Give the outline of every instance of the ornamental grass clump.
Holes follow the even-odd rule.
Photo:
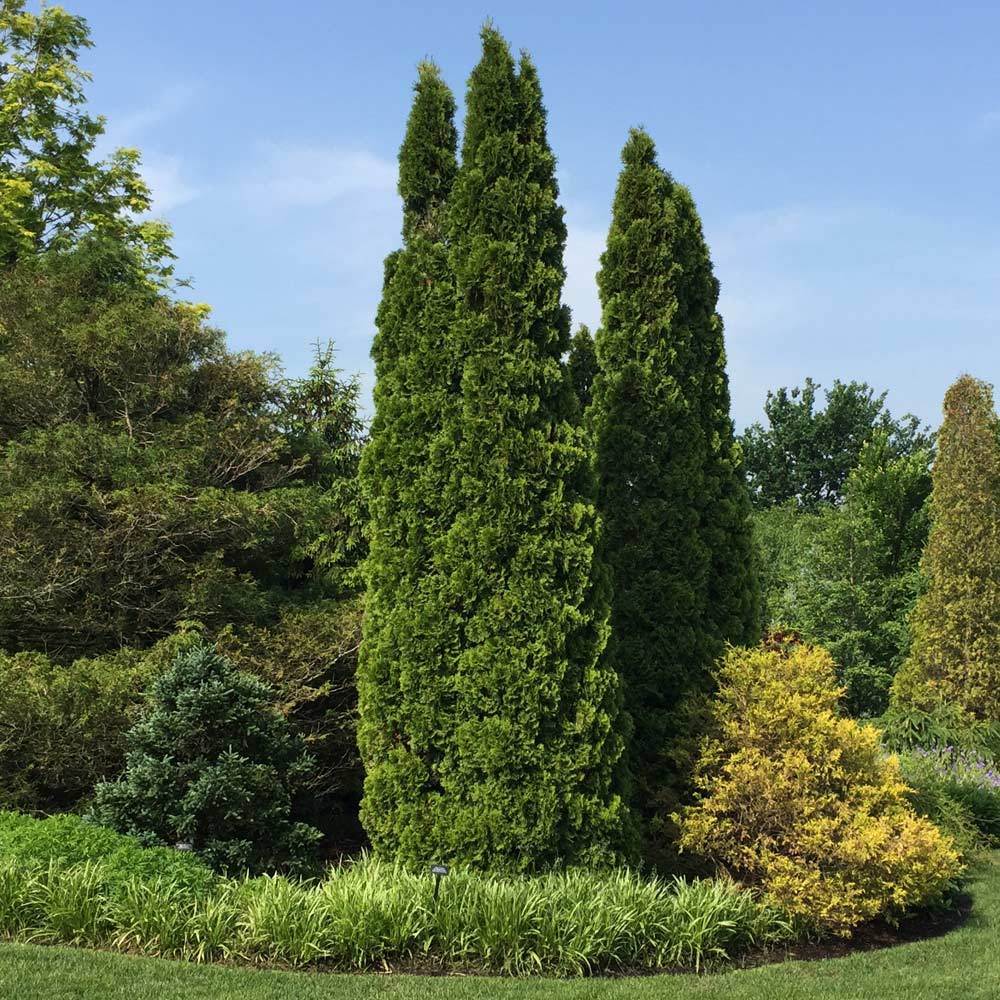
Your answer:
[[[895,918],[906,911],[940,901],[960,876],[962,865],[953,841],[911,808],[897,758],[884,755],[878,730],[841,716],[838,705],[843,692],[836,684],[834,662],[824,650],[802,644],[729,650],[720,668],[718,698],[713,711],[714,733],[704,742],[695,779],[702,798],[681,814],[681,847],[708,857],[763,893],[765,899],[787,912],[804,928],[847,936],[857,925],[877,917]]]
[[[200,892],[161,876],[115,882],[104,863],[89,861],[65,869],[59,863],[23,865],[0,857],[0,938],[114,948],[131,953],[201,962],[222,961],[269,966],[349,970],[399,968],[525,975],[579,976],[615,972],[705,967],[752,948],[764,948],[789,939],[793,930],[787,917],[728,880],[696,881],[648,879],[628,870],[606,873],[563,871],[535,877],[501,877],[456,870],[445,880],[437,899],[428,874],[370,858],[330,872],[322,882],[301,882],[281,876],[217,880],[211,893]]]

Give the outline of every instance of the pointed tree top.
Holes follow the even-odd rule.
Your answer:
[[[652,138],[644,129],[637,127],[630,128],[628,140],[622,150],[621,159],[625,166],[646,166],[657,167],[655,143]]]
[[[486,23],[481,30],[482,56],[469,77],[466,102],[466,116],[462,158],[473,159],[485,135],[494,132],[517,131],[521,120],[519,101],[519,86],[514,60],[507,42],[491,23]]]
[[[508,43],[490,19],[486,19],[480,31],[480,37],[482,42],[483,56],[484,61],[488,58],[509,62],[513,67],[513,61]]]
[[[454,123],[455,99],[434,62],[424,61],[418,65],[418,78],[414,86],[414,99],[407,125],[406,134],[399,153],[399,192],[404,204],[403,234],[406,239],[421,231],[434,230],[440,214],[439,210],[448,197],[457,168],[457,134]]]
[[[947,390],[944,400],[944,413],[946,418],[966,417],[973,413],[993,415],[993,397],[991,385],[965,372]]]

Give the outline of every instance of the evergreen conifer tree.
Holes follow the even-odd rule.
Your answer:
[[[623,167],[614,200],[612,222],[598,280],[604,318],[596,339],[600,367],[591,414],[596,438],[600,513],[604,520],[605,549],[613,580],[612,629],[605,660],[623,680],[625,703],[634,725],[629,758],[634,800],[649,809],[664,782],[665,751],[670,734],[671,714],[708,668],[717,647],[705,624],[711,554],[700,531],[705,495],[706,438],[701,423],[701,370],[690,328],[674,324],[680,307],[675,286],[677,231],[672,179],[657,165],[653,141],[643,131],[633,130],[622,152]]]
[[[235,874],[284,870],[298,874],[312,874],[317,868],[316,846],[321,836],[318,830],[296,819],[302,813],[303,794],[316,763],[301,740],[271,705],[269,688],[258,679],[237,669],[211,647],[199,645],[179,652],[168,669],[152,684],[144,717],[129,731],[126,772],[119,781],[99,783],[95,791],[94,817],[98,823],[138,837],[148,844],[169,845],[185,842],[212,867]]]
[[[419,742],[410,717],[368,739],[368,760],[377,765],[366,786],[365,821],[377,848],[415,859],[444,858],[493,867],[529,868],[554,862],[591,860],[614,853],[621,834],[622,807],[611,786],[620,747],[615,676],[597,662],[606,638],[607,601],[595,554],[597,529],[591,469],[574,390],[563,359],[569,347],[569,315],[560,302],[565,234],[537,73],[526,55],[517,67],[502,36],[486,26],[481,60],[470,77],[461,165],[448,204],[450,258],[456,281],[456,314],[446,344],[459,389],[457,406],[444,409],[441,434],[433,449],[450,473],[442,502],[453,522],[432,540],[433,570],[425,579],[415,635],[437,637],[430,710],[422,709]]]
[[[984,721],[1000,722],[1000,428],[990,386],[965,374],[948,390],[944,402],[944,418],[938,439],[938,455],[932,471],[931,528],[921,564],[926,589],[917,602],[911,622],[912,644],[910,657],[897,675],[893,692],[895,698],[912,702],[945,699]]]
[[[411,784],[427,780],[427,771],[410,766],[433,759],[440,737],[441,698],[446,695],[449,610],[441,605],[433,580],[432,539],[449,525],[443,502],[443,468],[434,450],[444,416],[456,397],[445,339],[454,314],[454,287],[445,228],[447,200],[458,168],[454,97],[433,63],[420,64],[414,99],[399,157],[399,191],[403,201],[403,247],[388,257],[373,349],[376,377],[372,431],[361,465],[361,482],[370,513],[365,624],[358,668],[359,710],[358,740],[367,773],[363,818],[375,843],[391,843],[390,833],[382,833],[394,800],[400,810],[415,796]]]
[[[672,323],[673,330],[685,329],[701,367],[701,421],[706,449],[705,466],[705,501],[701,521],[701,533],[710,554],[707,600],[708,621],[716,639],[736,645],[753,645],[760,635],[761,601],[751,523],[751,504],[744,471],[741,448],[735,438],[731,415],[723,322],[717,310],[719,290],[698,212],[688,188],[676,183],[672,185],[676,233],[675,259],[679,266],[676,279],[677,312]]]
[[[600,512],[605,524],[605,550],[613,578],[612,633],[605,659],[624,679],[625,707],[635,723],[629,758],[633,802],[647,819],[671,803],[685,750],[674,742],[689,725],[690,696],[708,689],[711,667],[726,642],[753,642],[759,622],[759,602],[749,518],[750,508],[730,415],[722,325],[716,310],[718,286],[691,195],[658,165],[652,139],[642,130],[633,130],[624,148],[607,247],[598,278],[604,317],[597,339],[599,367],[590,417],[596,438]]]

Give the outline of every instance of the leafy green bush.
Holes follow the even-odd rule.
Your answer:
[[[902,775],[907,782],[924,801],[933,795],[939,797],[946,796],[962,810],[989,844],[1000,844],[1000,769],[994,761],[980,754],[949,747],[942,747],[933,750],[913,749],[900,757]]]
[[[954,702],[947,701],[941,695],[924,690],[913,698],[894,698],[887,710],[877,722],[882,731],[883,742],[889,749],[900,752],[916,748],[931,750],[943,747],[949,747],[986,754],[995,758],[1000,754],[1000,726],[979,720]]]
[[[900,772],[907,786],[906,797],[917,814],[928,819],[951,839],[964,859],[970,859],[978,855],[984,843],[984,839],[969,809],[950,793],[949,783],[941,778],[934,769],[918,758],[914,758],[909,754],[902,754],[900,758]]]
[[[531,878],[500,878],[464,871],[451,873],[435,901],[431,876],[370,859],[331,872],[323,882],[303,884],[280,877],[218,881],[212,893],[193,893],[166,877],[128,879],[113,895],[106,892],[106,873],[99,861],[68,868],[15,865],[0,858],[0,935],[11,938],[97,945],[162,957],[356,969],[415,963],[442,969],[475,969],[513,975],[548,973],[577,976],[599,972],[703,966],[754,947],[765,947],[790,938],[790,921],[729,881],[647,880],[628,870],[602,874],[574,870]]]
[[[752,650],[731,649],[721,668],[713,734],[704,742],[696,780],[702,799],[682,814],[681,846],[707,856],[764,890],[765,896],[806,925],[841,934],[878,915],[891,916],[939,900],[959,876],[962,864],[953,843],[910,806],[896,760],[885,755],[878,730],[840,716],[834,662],[824,650],[802,644]]]
[[[0,654],[0,808],[50,812],[71,809],[92,794],[95,784],[119,775],[124,765],[126,732],[137,719],[144,689],[150,678],[161,672],[171,657],[196,639],[193,633],[181,631],[144,652],[127,649],[62,665],[41,653]]]
[[[118,885],[134,877],[146,879],[162,878],[177,886],[194,891],[204,891],[214,884],[215,876],[202,862],[191,854],[163,847],[147,848],[139,841],[88,821],[76,815],[66,814],[39,819],[12,812],[0,812],[0,862],[7,861],[22,867],[64,869],[92,863],[101,863],[104,886]]]
[[[97,786],[93,816],[101,823],[152,844],[189,843],[194,851],[216,870],[261,872],[275,869],[302,872],[314,869],[318,830],[293,820],[294,795],[308,778],[313,762],[285,720],[270,707],[268,688],[256,678],[239,671],[210,647],[198,646],[179,654],[170,669],[155,681],[145,718],[128,733],[130,749],[124,779]]]

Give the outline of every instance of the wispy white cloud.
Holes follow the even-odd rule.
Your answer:
[[[141,172],[152,193],[152,213],[157,214],[170,212],[173,208],[196,199],[200,192],[185,177],[182,163],[179,157],[151,154],[143,156]]]
[[[319,207],[359,195],[373,195],[387,200],[395,196],[396,164],[367,150],[355,148],[271,144],[263,148],[261,159],[243,186],[243,193],[261,202],[263,208],[290,207]]]
[[[188,167],[178,154],[163,152],[156,136],[157,127],[186,112],[197,98],[197,87],[186,84],[173,84],[162,89],[144,106],[109,116],[108,128],[97,148],[98,155],[103,156],[120,147],[139,146],[141,153],[141,173],[152,191],[152,214],[161,215],[197,198],[200,193],[199,188],[187,177]]]
[[[110,117],[107,136],[114,146],[127,145],[147,136],[153,128],[185,112],[194,102],[198,92],[196,87],[189,83],[177,83],[165,87],[144,107],[125,111]]]
[[[777,246],[812,241],[827,237],[834,231],[858,221],[859,214],[856,208],[845,206],[826,206],[792,205],[771,209],[740,213],[726,220],[716,227],[711,235],[712,249],[717,256],[740,254]]]

